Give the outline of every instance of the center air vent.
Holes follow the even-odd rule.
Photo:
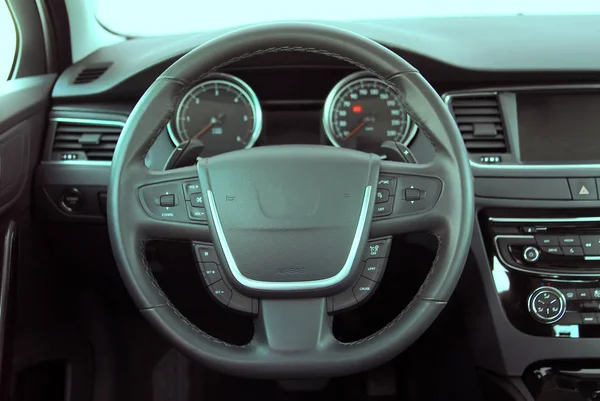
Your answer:
[[[86,84],[94,81],[104,74],[113,63],[99,63],[97,64],[93,64],[85,68],[78,74],[73,83],[76,84]]]
[[[507,149],[503,120],[497,95],[493,94],[482,95],[474,94],[472,95],[455,95],[450,97],[449,106],[464,140],[467,150],[472,153],[506,153]]]
[[[66,161],[79,160],[106,161],[111,161],[113,156],[116,144],[124,125],[124,122],[114,121],[60,118],[55,120],[55,132],[51,158],[53,160],[62,160]]]

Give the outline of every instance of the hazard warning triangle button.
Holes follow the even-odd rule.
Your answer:
[[[568,180],[572,196],[574,200],[597,200],[598,198],[596,179],[592,178],[571,178]]]

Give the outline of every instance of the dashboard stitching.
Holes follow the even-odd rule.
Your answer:
[[[163,292],[151,270],[147,261],[145,250],[146,246],[144,245],[151,240],[142,240],[140,247],[140,251],[146,274],[157,291],[160,296],[166,301],[165,304],[155,306],[155,308],[161,306],[168,306],[172,311],[181,321],[195,332],[212,341],[218,344],[234,348],[243,348],[247,345],[236,345],[225,342],[211,336],[191,323],[171,302]]]
[[[409,311],[412,306],[417,300],[428,301],[428,300],[420,298],[420,295],[432,276],[438,262],[440,256],[440,252],[442,240],[440,235],[434,232],[429,232],[437,237],[438,245],[438,249],[430,270],[419,290],[417,294],[413,298],[407,306],[402,310],[400,314],[384,327],[375,333],[369,336],[364,338],[357,341],[351,342],[346,343],[338,341],[339,344],[346,346],[355,346],[369,341],[379,336],[392,327],[399,321],[405,313]]]

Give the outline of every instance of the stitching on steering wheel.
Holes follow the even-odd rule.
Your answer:
[[[370,73],[390,85],[397,93],[401,103],[413,121],[434,147],[434,157],[437,157],[437,149],[430,135],[424,127],[423,123],[405,101],[404,95],[394,83],[363,64],[348,57],[321,49],[298,46],[284,46],[261,49],[234,57],[214,67],[202,74],[195,80],[184,85],[183,81],[177,78],[165,76],[161,76],[157,79],[164,79],[176,82],[182,86],[181,95],[219,69],[236,62],[258,55],[280,52],[303,52],[319,54],[338,59],[346,62]],[[146,273],[161,297],[165,299],[165,303],[181,321],[195,332],[216,343],[229,347],[243,348],[249,345],[236,345],[225,342],[211,336],[197,327],[181,314],[164,293],[156,280],[147,262],[145,254],[145,244],[148,240],[142,240],[140,250]],[[355,346],[374,339],[392,327],[401,319],[404,314],[410,310],[416,300],[421,300],[420,295],[432,276],[440,256],[442,241],[441,237],[435,232],[429,232],[435,235],[438,241],[438,249],[430,270],[418,292],[409,303],[391,322],[375,333],[358,341],[346,343],[337,341],[340,345],[349,346]],[[147,148],[143,153],[142,163],[152,145],[162,132],[170,119],[175,106],[180,101],[176,101],[171,104],[169,112],[158,130],[152,137]],[[398,73],[414,72],[419,73],[416,69]]]
[[[392,327],[399,321],[402,317],[412,306],[417,300],[421,300],[420,295],[422,291],[426,286],[432,275],[436,267],[440,255],[441,243],[442,241],[440,236],[437,233],[431,232],[430,233],[436,236],[438,243],[438,251],[436,252],[436,256],[428,273],[425,279],[418,292],[409,303],[392,321],[382,328],[376,332],[362,339],[352,342],[345,343],[338,341],[339,344],[346,346],[352,346],[359,345],[365,342],[367,342],[379,336]]]
[[[172,303],[163,291],[156,279],[149,266],[146,256],[146,243],[151,240],[142,240],[140,246],[140,252],[142,256],[142,260],[145,268],[145,272],[148,277],[160,296],[165,300],[165,304],[155,306],[157,307],[167,305],[178,318],[195,332],[210,340],[215,343],[228,347],[237,348],[244,348],[249,345],[235,345],[218,339],[212,336],[200,329],[186,318]]]

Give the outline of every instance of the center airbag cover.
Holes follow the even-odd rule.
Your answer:
[[[322,288],[335,284],[357,267],[369,231],[379,166],[379,156],[351,150],[322,146],[272,146],[231,152],[199,161],[198,168],[201,186],[205,192],[211,232],[214,241],[220,245],[232,275],[243,285],[258,289],[295,289],[293,285],[278,285],[272,283],[303,283],[297,289]]]

